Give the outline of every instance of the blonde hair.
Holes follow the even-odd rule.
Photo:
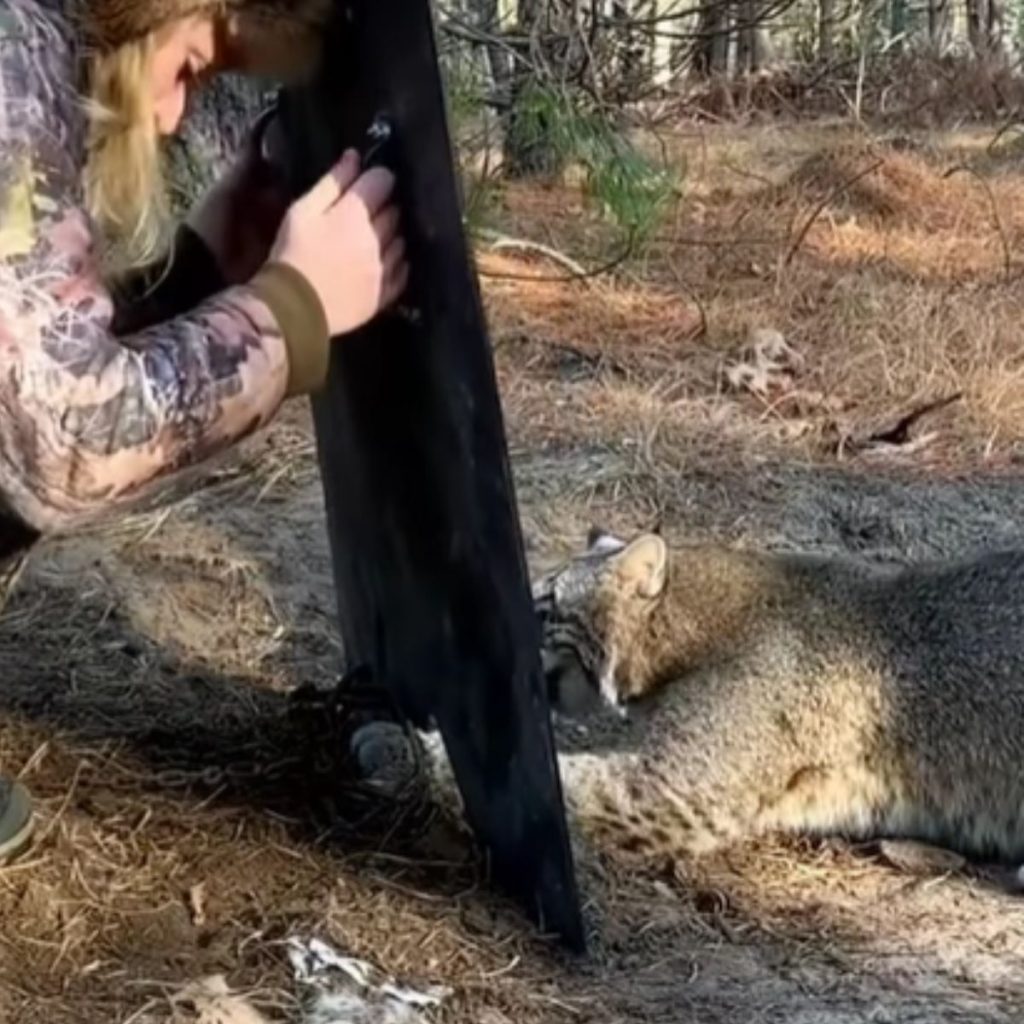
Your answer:
[[[104,261],[113,272],[149,264],[166,252],[170,238],[171,210],[162,151],[150,85],[152,59],[168,28],[164,27],[108,51],[95,51],[86,60],[86,88],[89,129],[84,184],[87,208],[99,229],[105,250]],[[256,4],[246,11],[249,21],[242,23],[252,41],[261,41],[260,58],[268,67],[248,70],[266,73],[282,81],[298,80],[310,73],[319,53],[319,29],[325,24],[330,7],[329,0],[302,0],[285,20],[278,16],[261,15]],[[212,0],[203,7],[211,16],[226,17],[232,6],[224,0]]]
[[[153,262],[165,248],[169,235],[170,210],[161,149],[150,85],[150,67],[159,38],[156,32],[125,44],[109,52],[93,54],[87,61],[89,129],[84,184],[87,207],[99,230],[105,250],[103,262],[125,269]]]

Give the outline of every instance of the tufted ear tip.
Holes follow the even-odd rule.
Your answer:
[[[651,599],[659,597],[664,590],[667,582],[668,564],[668,548],[662,537],[650,533],[641,536],[632,542],[617,556],[618,570],[621,578],[629,585],[634,586],[637,595],[643,598]]]

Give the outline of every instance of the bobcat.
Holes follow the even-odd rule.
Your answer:
[[[533,593],[542,624],[545,671],[554,708],[576,711],[594,695],[626,716],[615,750],[559,756],[567,804],[585,831],[636,853],[700,854],[735,840],[770,831],[921,840],[969,855],[1021,861],[1024,854],[1024,552],[994,552],[971,560],[894,568],[836,558],[742,552],[714,546],[670,549],[660,537],[646,534],[627,544],[602,534],[584,554],[536,583]]]

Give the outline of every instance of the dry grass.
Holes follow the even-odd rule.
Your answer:
[[[832,127],[814,131],[804,128],[715,132],[681,138],[678,145],[690,155],[686,197],[649,251],[610,281],[563,283],[495,280],[488,292],[511,388],[531,409],[519,419],[540,425],[536,440],[550,439],[551,396],[538,380],[538,369],[556,391],[560,380],[591,377],[589,390],[574,389],[575,401],[591,415],[594,431],[616,434],[616,423],[646,446],[655,432],[671,446],[730,443],[814,461],[833,458],[837,440],[935,398],[963,391],[961,402],[921,424],[940,436],[909,463],[934,468],[1005,467],[1015,459],[1024,398],[1019,338],[1024,309],[1019,284],[1024,244],[1024,178],[1014,172],[1014,162],[985,148],[993,134],[932,137],[896,149]],[[723,386],[722,369],[741,358],[752,331],[778,329],[803,358],[801,372],[767,394],[732,393]],[[522,188],[505,198],[518,230],[530,233],[529,206],[537,204],[532,236],[565,243],[570,253],[593,252],[595,234],[580,210]],[[558,268],[501,256],[500,273],[551,274]],[[573,434],[590,432],[574,415],[564,425]],[[484,257],[484,272],[495,269],[496,257]]]
[[[415,985],[448,984],[456,991],[439,1018],[468,1024],[846,1022],[1017,1021],[1024,1003],[1024,909],[982,872],[951,879],[911,879],[885,866],[871,849],[765,841],[701,864],[621,865],[599,850],[581,849],[581,874],[594,943],[589,962],[568,963],[487,890],[469,850],[424,808],[371,801],[351,779],[344,741],[356,718],[295,703],[289,696],[301,683],[331,679],[338,669],[330,575],[309,422],[300,408],[206,479],[205,488],[179,505],[40,552],[0,623],[0,768],[21,773],[41,802],[40,833],[26,859],[0,876],[0,1023],[151,1024],[176,1020],[168,996],[203,975],[223,972],[275,1021],[297,1021],[297,994],[281,944],[289,935],[317,935]],[[934,137],[914,151],[871,144],[840,128],[692,132],[669,142],[689,155],[687,195],[648,250],[607,278],[553,281],[565,271],[540,255],[481,252],[530,556],[538,566],[566,551],[594,519],[625,530],[660,520],[669,532],[897,554],[962,547],[1013,531],[1020,489],[929,490],[924,471],[1011,466],[1024,405],[1018,338],[1024,178],[980,136]],[[503,195],[503,230],[559,248],[590,266],[609,256],[609,234],[569,192],[515,187]],[[964,398],[914,429],[937,434],[928,444],[838,451],[837,438],[873,432],[921,401],[955,390]],[[752,330],[775,328],[796,351],[790,365],[769,367],[763,391],[735,390],[724,371],[745,359]],[[915,470],[918,482],[900,491],[880,469]],[[840,457],[857,473],[835,475]]]
[[[615,1022],[847,1021],[889,1006],[892,1020],[998,1021],[1023,999],[1024,910],[981,878],[919,881],[894,873],[868,852],[838,846],[764,842],[697,865],[623,865],[594,850],[581,849],[581,875],[594,942],[591,960],[573,964],[535,937],[512,910],[488,893],[462,840],[420,808],[370,801],[351,779],[344,752],[350,721],[297,705],[287,695],[305,679],[330,677],[337,654],[315,642],[331,599],[315,479],[290,486],[273,501],[256,502],[259,485],[230,480],[129,531],[42,551],[0,626],[0,657],[5,667],[0,761],[26,778],[41,803],[40,835],[24,862],[0,874],[0,1021],[176,1022],[169,997],[197,978],[221,972],[275,1021],[298,1021],[297,994],[282,948],[287,937],[316,935],[414,985],[446,984],[456,991],[438,1019],[477,1024]],[[567,500],[589,501],[574,488],[563,459],[548,514]],[[524,474],[527,514],[537,511],[543,470]],[[566,538],[532,531],[537,557],[546,557]],[[275,462],[271,446],[248,453],[265,471]],[[621,513],[638,514],[625,487],[615,501]],[[138,590],[145,567],[149,599]]]

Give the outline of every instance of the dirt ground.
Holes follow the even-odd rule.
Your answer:
[[[331,722],[288,696],[300,684],[335,679],[340,663],[311,427],[302,405],[202,478],[200,488],[173,507],[38,550],[0,625],[0,766],[23,776],[41,803],[39,834],[27,856],[0,876],[0,1023],[123,1024],[203,1021],[177,997],[188,984],[219,973],[270,1021],[303,1021],[285,941],[316,936],[408,984],[452,989],[433,1019],[470,1024],[720,1022],[820,1024],[1019,1021],[1024,1015],[1024,905],[1004,874],[984,867],[924,878],[893,868],[875,847],[769,840],[702,862],[626,871],[598,849],[579,852],[593,951],[586,961],[569,961],[484,888],[470,853],[418,808],[385,805],[335,781],[346,765]],[[627,532],[660,522],[670,538],[716,537],[735,544],[856,552],[880,560],[941,555],[1024,542],[1017,428],[1024,405],[1021,347],[1024,178],[1014,141],[980,132],[874,142],[838,126],[681,131],[668,142],[688,158],[683,200],[651,247],[610,277],[563,282],[564,267],[528,250],[480,249],[530,560],[540,567],[572,550],[594,522]],[[491,213],[505,234],[533,239],[597,266],[608,234],[563,188],[502,192]],[[942,397],[956,400],[906,426],[900,419]]]

